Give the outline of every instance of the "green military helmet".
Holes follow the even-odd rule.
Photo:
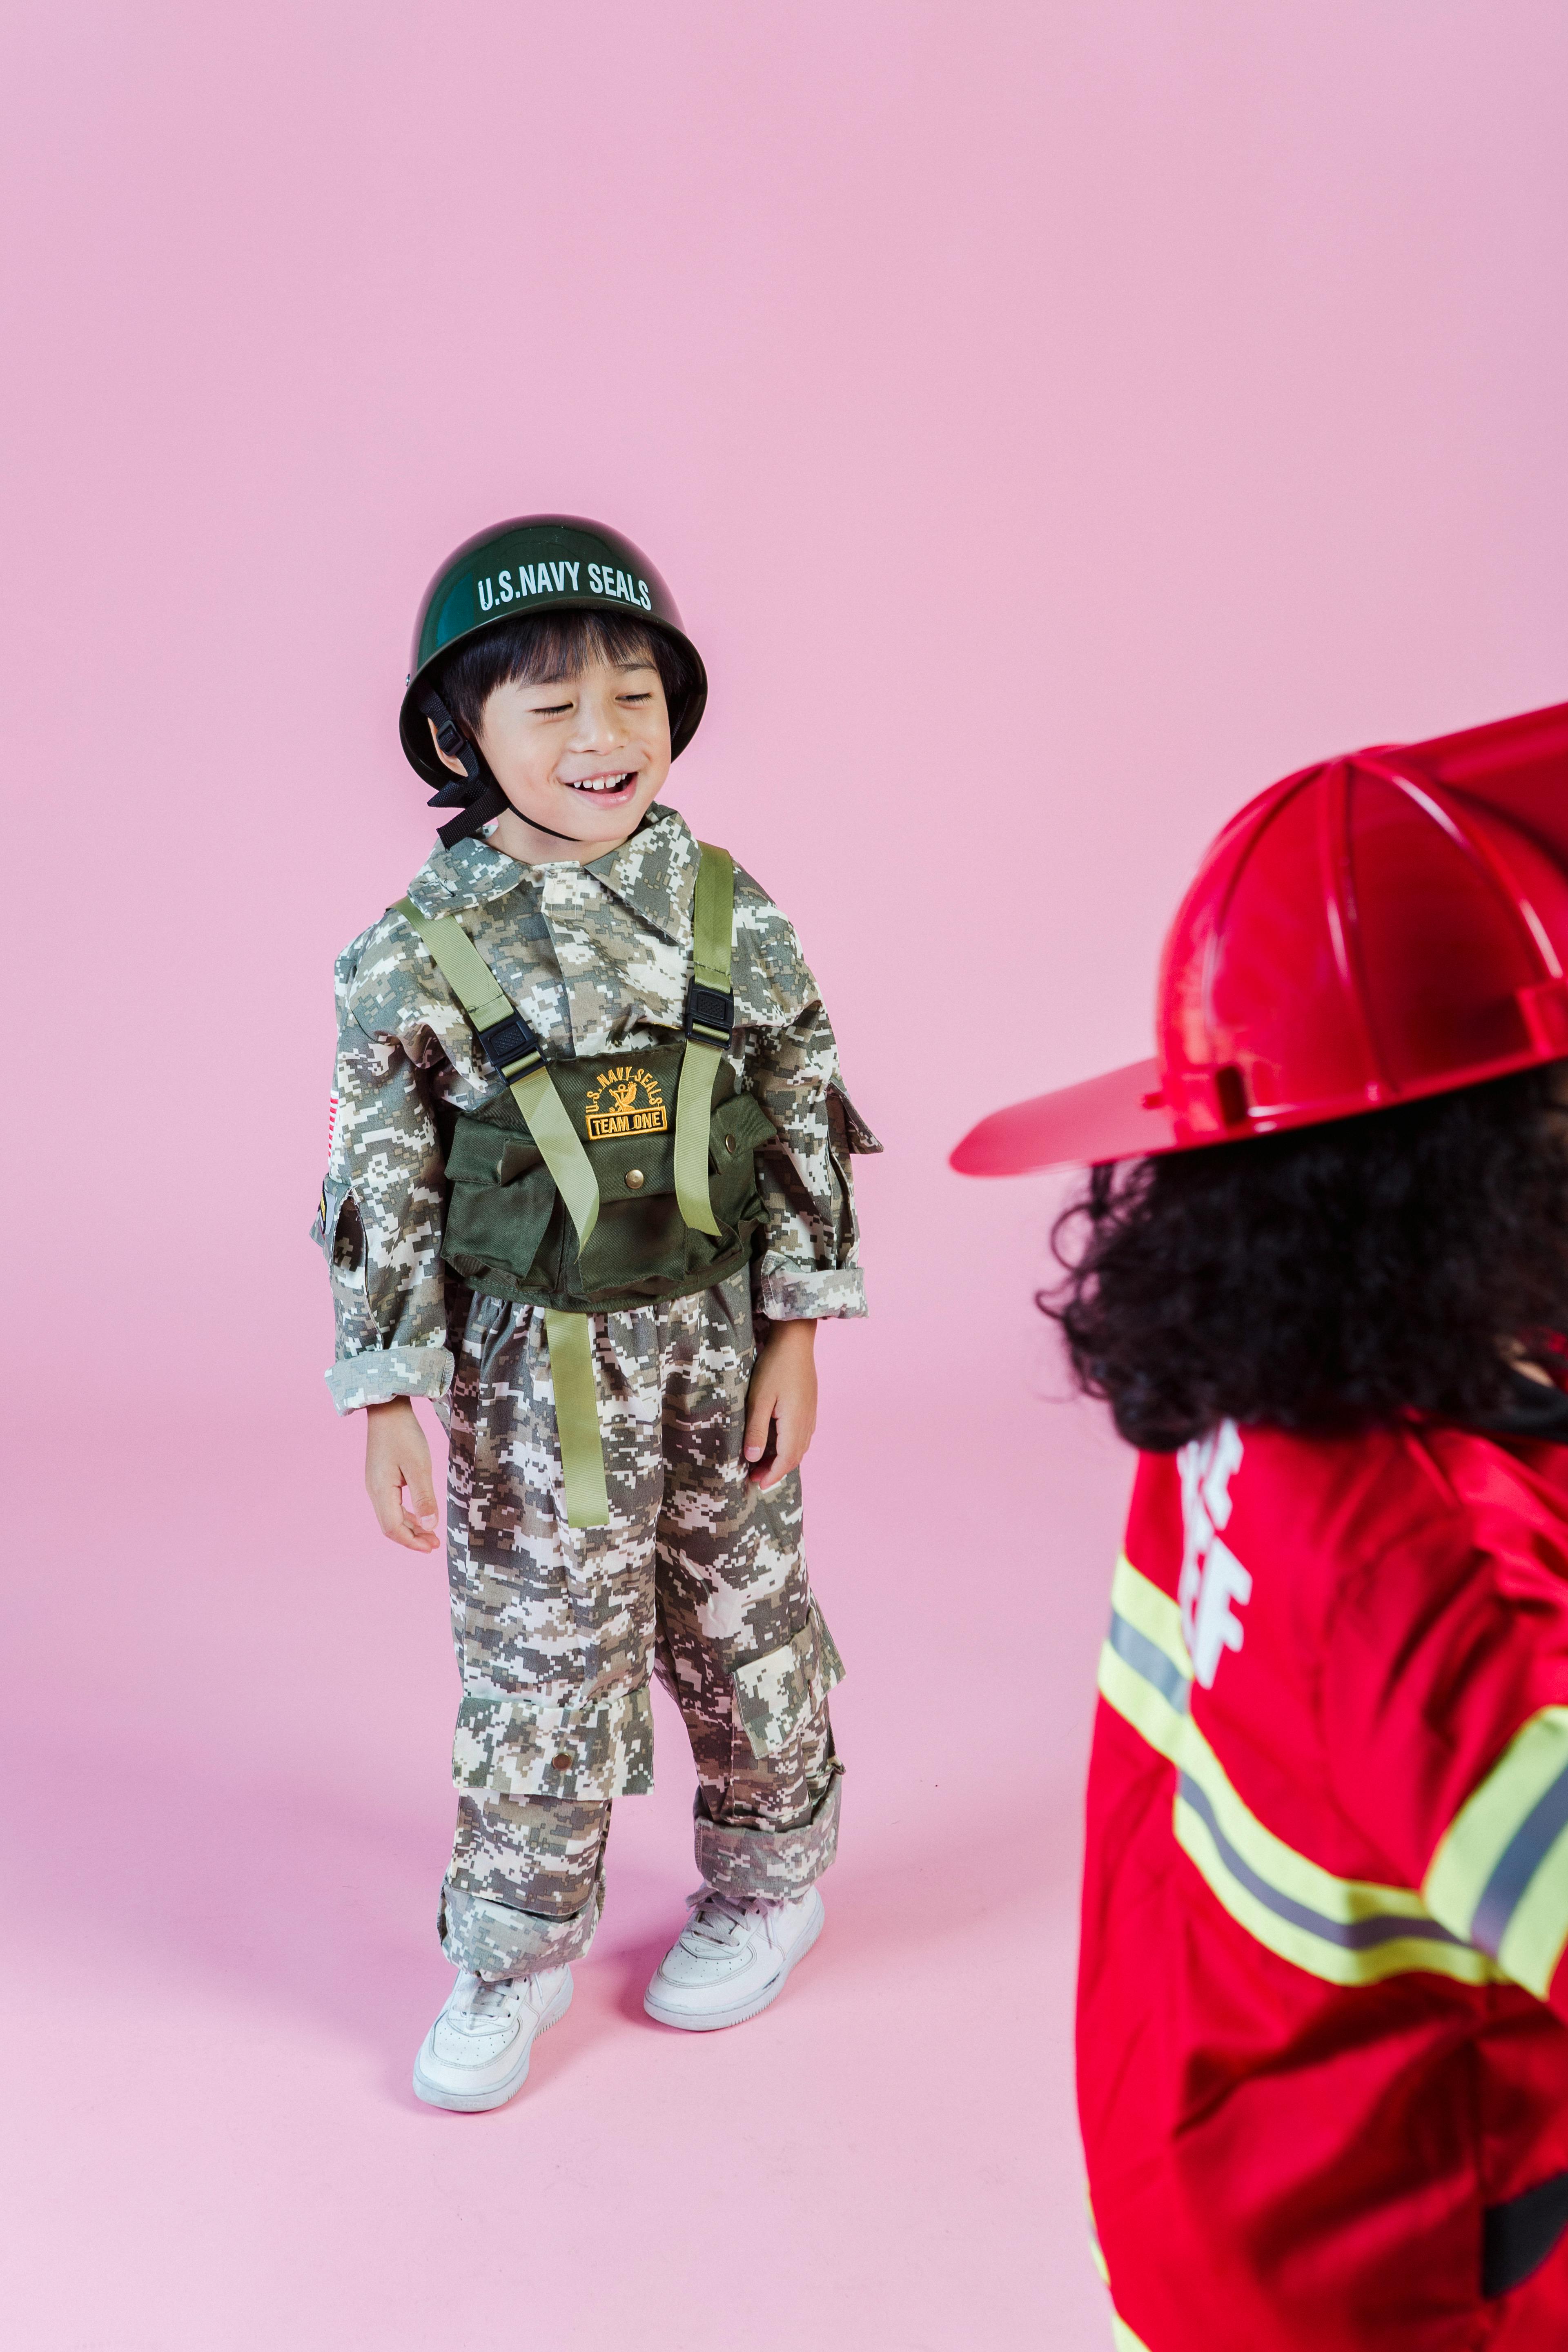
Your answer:
[[[548,612],[584,610],[645,623],[679,643],[694,668],[695,683],[669,711],[672,756],[679,755],[694,735],[705,705],[708,683],[700,656],[683,631],[679,613],[661,576],[632,541],[600,524],[579,517],[543,515],[514,519],[489,528],[463,543],[437,571],[419,607],[399,730],[405,756],[421,777],[438,788],[432,804],[462,807],[464,815],[440,830],[447,844],[478,828],[507,805],[503,795],[439,698],[437,671],[453,648],[510,621]],[[440,743],[464,762],[468,776],[458,779],[437,757],[427,721],[434,722]]]

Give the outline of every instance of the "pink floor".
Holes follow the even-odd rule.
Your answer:
[[[448,1979],[430,1925],[448,1823],[446,1748],[454,1684],[437,1573],[379,1546],[354,1487],[353,1437],[320,1411],[268,1433],[260,1508],[242,1528],[234,1433],[216,1421],[158,1433],[168,1466],[149,1473],[131,1433],[99,1478],[124,1505],[113,1534],[73,1517],[69,1462],[32,1461],[23,1549],[39,1567],[8,1603],[3,1718],[12,1902],[0,1951],[6,2061],[0,2297],[26,2352],[308,2352],[474,2342],[613,2348],[735,2340],[762,2352],[809,2344],[916,2352],[1108,2342],[1103,2298],[1086,2255],[1070,2116],[1069,2028],[1079,1745],[1103,1592],[1100,1559],[1064,1612],[1063,1584],[1044,1578],[998,1643],[979,1608],[932,1672],[933,1630],[956,1582],[983,1596],[996,1581],[987,1536],[1035,1523],[1042,1570],[1060,1545],[1108,1544],[1120,1468],[1086,1425],[1079,1522],[1065,1527],[1059,1473],[1047,1531],[1042,1483],[998,1429],[921,1432],[940,1477],[886,1479],[887,1427],[855,1410],[849,1343],[828,1351],[837,1422],[815,1466],[816,1573],[852,1670],[837,1714],[852,1774],[826,1938],[773,2012],[727,2035],[679,2038],[644,2020],[640,1990],[691,1883],[689,1767],[679,1720],[661,1712],[658,1794],[619,1809],[605,1920],[568,2021],[542,2045],[524,2096],[495,2116],[454,2119],[419,2107],[407,2086],[412,2052]],[[352,1671],[336,1653],[351,1620],[360,1645]]]

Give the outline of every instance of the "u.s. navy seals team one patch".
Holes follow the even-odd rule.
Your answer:
[[[605,1072],[587,1093],[584,1104],[584,1123],[587,1139],[598,1140],[668,1130],[668,1116],[659,1082],[645,1069],[627,1063]]]

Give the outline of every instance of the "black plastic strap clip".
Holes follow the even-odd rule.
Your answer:
[[[734,1025],[734,1002],[732,991],[722,991],[706,986],[694,980],[689,985],[683,1026],[685,1036],[728,1047],[731,1040]]]
[[[476,1031],[489,1060],[500,1075],[512,1081],[542,1061],[543,1056],[536,1034],[514,1009],[503,1021]]]
[[[471,787],[480,782],[480,762],[475,748],[463,734],[446,702],[431,689],[419,697],[418,709],[430,722],[438,750],[447,757],[458,761],[465,772],[462,777],[454,776],[441,786],[430,805],[462,805],[459,796],[466,785]]]

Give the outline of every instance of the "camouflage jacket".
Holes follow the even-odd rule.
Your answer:
[[[448,1280],[441,1257],[445,1185],[435,1100],[471,1112],[505,1090],[453,996],[404,918],[388,912],[342,952],[336,968],[339,1035],[330,1164],[314,1234],[329,1262],[336,1312],[337,1360],[327,1378],[340,1412],[402,1395],[446,1396],[455,1365],[447,1339]],[[634,838],[596,862],[523,866],[473,837],[435,853],[409,888],[422,913],[458,915],[499,981],[554,1058],[668,1044],[680,1029],[690,968],[698,844],[679,815],[656,803]],[[844,1096],[832,1030],[791,924],[755,883],[736,868],[733,968],[736,1025],[731,1057],[738,1086],[755,1095],[778,1133],[756,1162],[767,1217],[766,1247],[753,1268],[756,1306],[776,1320],[864,1314],[849,1155],[881,1149]]]

